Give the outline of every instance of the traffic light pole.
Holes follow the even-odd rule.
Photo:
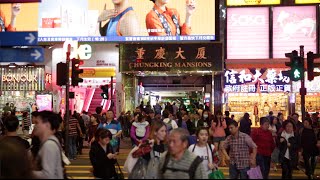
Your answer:
[[[300,46],[300,57],[303,58],[303,70],[301,74],[301,86],[300,90],[301,100],[301,109],[302,117],[302,121],[304,120],[306,116],[305,103],[306,90],[305,85],[305,73],[304,68],[305,70],[304,65],[304,46]]]
[[[68,48],[68,50],[66,54],[67,73],[66,90],[66,108],[65,119],[65,152],[69,152],[69,140],[70,142],[69,135],[69,121],[70,117],[69,108],[69,98],[70,80],[69,76],[70,72],[69,73],[70,63],[70,56],[71,46],[69,43]],[[66,154],[69,159],[69,153],[66,153]]]

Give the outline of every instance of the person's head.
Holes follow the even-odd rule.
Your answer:
[[[18,129],[19,125],[19,121],[17,117],[13,115],[9,115],[8,118],[7,116],[4,122],[5,129],[9,132],[16,132]]]
[[[209,135],[209,130],[207,128],[203,127],[202,127],[198,129],[197,129],[196,133],[196,137],[197,137],[199,143],[202,144],[206,144],[208,143]]]
[[[165,142],[167,133],[166,128],[166,126],[164,122],[160,121],[154,121],[151,126],[151,128],[149,138],[149,139],[153,140],[151,139],[155,140],[155,142],[156,144],[161,142]]]
[[[155,114],[154,110],[150,110],[149,112],[149,116],[152,120],[155,116]]]
[[[271,122],[270,120],[270,125],[275,125],[279,123],[280,122],[278,117],[274,117],[274,119],[273,117]]]
[[[167,110],[164,110],[162,114],[163,118],[170,118],[171,113]]]
[[[96,123],[94,122],[99,123],[99,118],[97,114],[95,114],[91,115],[91,116],[90,120],[91,118],[91,123]]]
[[[317,121],[318,120],[318,116],[317,113],[313,113],[311,116],[311,117],[313,121]]]
[[[245,113],[244,115],[244,119],[249,120],[250,116],[249,113]]]
[[[110,141],[112,138],[112,134],[109,130],[102,128],[100,128],[96,131],[95,136],[95,140],[101,144],[103,145],[107,145]]]
[[[274,105],[277,105],[277,102],[274,102]]]
[[[269,114],[269,116],[273,116],[273,111],[270,111]]]
[[[87,115],[89,113],[85,111],[82,111],[82,115],[83,114]]]
[[[53,135],[59,127],[60,126],[59,119],[58,115],[56,113],[49,111],[41,111],[40,113],[39,111],[37,118],[36,116],[36,121],[34,130],[34,134],[39,137],[40,137],[48,133]]]
[[[284,118],[283,113],[279,112],[277,116],[280,122],[281,119],[283,122]]]
[[[6,106],[9,106],[9,103],[6,103]]]
[[[102,111],[102,107],[98,106],[100,107],[96,107],[96,111],[95,109],[96,113],[97,114],[101,115]]]
[[[230,112],[229,111],[225,111],[225,116],[228,117],[230,116]]]
[[[141,113],[141,111],[140,107],[136,107],[135,112],[136,113]]]
[[[231,117],[231,119],[234,119],[235,117],[236,116],[232,114]]]
[[[194,115],[194,119],[196,120],[200,120],[200,115],[196,112]]]
[[[172,156],[180,155],[178,154],[185,152],[186,148],[187,149],[189,143],[188,141],[189,133],[186,129],[180,128],[176,128],[178,129],[173,129],[170,133],[168,140],[168,144],[169,152]]]
[[[293,121],[289,120],[285,121],[284,120],[283,127],[283,128],[286,132],[291,134],[292,133],[295,131],[295,123]]]
[[[293,113],[291,117],[292,117],[292,119],[296,122],[298,122],[299,118],[299,115],[297,113]]]
[[[139,122],[141,122],[145,121],[145,117],[142,113],[138,113],[136,116],[136,120]]]
[[[310,118],[306,118],[303,122],[304,128],[306,128],[311,129],[312,127],[312,120]]]
[[[38,117],[39,112],[37,111],[35,111],[31,113],[32,117],[32,123],[35,124],[36,120],[37,115]]]
[[[209,111],[205,110],[204,110],[202,114],[203,119],[205,120],[209,118],[209,113],[210,115]]]
[[[108,110],[106,114],[106,119],[109,120],[113,120],[114,116],[114,114],[112,110]]]
[[[238,122],[237,122],[233,120],[234,121],[231,121],[228,128],[229,128],[231,135],[235,136],[239,131],[239,126]]]
[[[270,121],[269,119],[265,117],[261,117],[260,120],[260,128],[263,130],[267,131],[269,129]]]
[[[5,140],[0,143],[0,160],[1,164],[0,169],[0,179],[32,179],[32,173],[31,162],[28,157],[29,157],[27,152],[25,148],[17,141],[9,141]]]
[[[112,0],[112,3],[115,5],[120,5],[126,2],[128,0]]]
[[[163,5],[167,4],[169,1],[170,0],[149,0],[152,1],[154,3],[159,3],[157,4]]]
[[[186,114],[185,115],[184,114],[182,118],[184,121],[188,121],[189,120],[189,116]]]
[[[28,112],[23,112],[22,116],[24,117],[28,117]]]

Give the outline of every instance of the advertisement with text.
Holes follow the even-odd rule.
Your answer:
[[[38,29],[39,35],[39,42],[59,42],[67,40],[74,40],[90,42],[118,41],[122,42],[157,41],[186,41],[215,40],[215,1],[201,0],[106,0],[43,0],[39,5],[39,25]]]

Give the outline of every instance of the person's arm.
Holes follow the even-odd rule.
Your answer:
[[[42,146],[41,155],[40,153],[41,161],[42,171],[33,171],[33,175],[34,174],[36,178],[45,179],[56,177],[56,174],[54,170],[59,166],[63,166],[61,165],[61,161],[58,161],[57,158],[60,157],[61,157],[60,150],[56,144],[55,142],[48,141]],[[56,164],[57,160],[58,162],[60,164]]]
[[[121,137],[122,129],[121,125],[119,122],[117,125],[117,132],[115,136],[117,137]]]
[[[255,142],[256,144],[257,140],[257,136],[258,137],[257,133],[258,129],[254,129],[251,133],[251,137],[254,143]]]
[[[83,135],[80,125],[78,119],[77,121],[77,128],[80,133],[80,137],[84,136]]]
[[[138,36],[147,35],[146,32],[142,32],[140,26],[139,27],[139,22],[137,16],[134,11],[130,11],[124,15],[123,19],[119,25],[120,25],[119,30],[121,36]],[[142,34],[143,33],[145,34]]]
[[[221,147],[221,149],[224,156],[225,154],[226,159],[229,160],[230,160],[230,158],[226,150],[227,149],[229,149],[230,145],[230,137],[229,135],[226,139],[224,146]]]
[[[146,128],[146,132],[144,138],[141,140],[143,141],[147,140],[149,136],[150,130],[150,128],[149,124]]]
[[[135,134],[136,130],[136,127],[132,124],[131,128],[130,133],[131,138],[135,141],[133,142],[137,142],[138,140],[136,136],[136,132]]]
[[[93,167],[97,167],[98,166],[97,157],[97,153],[95,147],[92,146],[89,153],[90,160]]]
[[[195,177],[193,178],[198,179],[208,179],[208,175],[205,169],[204,170],[204,166],[201,164],[203,163],[199,164],[197,168],[195,173]]]
[[[254,168],[256,165],[256,160],[257,150],[257,146],[254,142],[250,136],[246,135],[245,141],[246,141],[247,146],[251,148],[252,149],[251,160],[251,164]]]

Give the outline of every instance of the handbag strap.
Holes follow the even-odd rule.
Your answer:
[[[123,174],[123,173],[117,160],[116,161],[117,167],[118,167],[121,174]]]

